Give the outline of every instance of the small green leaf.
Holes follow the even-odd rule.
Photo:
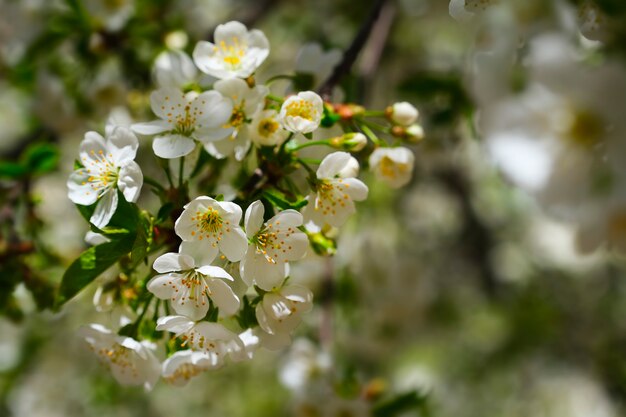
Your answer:
[[[23,164],[27,167],[30,173],[35,174],[41,174],[52,171],[57,167],[59,159],[59,152],[56,146],[48,143],[37,143],[39,144],[34,144],[28,147],[22,155],[21,159]]]
[[[103,272],[118,261],[123,256],[128,254],[131,250],[136,237],[132,234],[128,234],[126,238],[112,241],[95,246],[88,249],[79,256],[64,273],[55,304],[57,309],[73,297]]]
[[[28,173],[28,169],[20,163],[11,162],[7,161],[0,161],[0,178],[16,179],[21,177]]]
[[[274,189],[268,189],[263,191],[262,196],[272,203],[273,205],[282,209],[293,209],[298,210],[308,204],[308,201],[302,198],[297,200],[293,201],[288,200],[284,193]]]

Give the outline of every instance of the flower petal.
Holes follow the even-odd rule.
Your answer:
[[[107,149],[112,156],[114,163],[118,166],[127,162],[134,160],[139,146],[138,140],[134,133],[129,128],[119,126],[114,128],[107,141]]]
[[[145,135],[149,136],[154,135],[165,132],[170,130],[174,127],[165,120],[156,120],[148,122],[140,123],[136,123],[131,126],[131,129],[135,132],[141,135]]]
[[[166,159],[177,158],[191,153],[195,147],[195,142],[190,138],[180,135],[168,135],[155,138],[152,145],[155,155]]]
[[[130,202],[136,202],[141,190],[143,183],[143,175],[141,169],[137,163],[133,161],[130,161],[121,166],[118,179],[118,187],[123,194],[126,200]]]
[[[246,211],[245,216],[244,224],[246,232],[246,236],[250,238],[254,237],[258,232],[263,224],[264,212],[264,207],[261,201],[257,200],[250,205]]]
[[[93,213],[89,221],[96,227],[101,228],[107,225],[113,216],[117,208],[118,200],[117,189],[109,189],[103,193],[97,204]]]
[[[189,255],[170,252],[162,255],[155,260],[153,264],[153,269],[159,273],[163,273],[179,271],[183,271],[190,270],[195,268],[194,259]]]
[[[230,261],[235,262],[241,260],[246,250],[248,244],[247,239],[243,231],[238,227],[232,227],[230,232],[223,234],[222,238],[219,242],[218,245],[221,251]]]
[[[235,314],[239,309],[240,301],[228,284],[221,280],[217,279],[212,280],[208,280],[207,279],[211,298],[215,303],[219,309],[221,314],[228,316]]]

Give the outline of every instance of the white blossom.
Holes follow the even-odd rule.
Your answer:
[[[237,361],[247,359],[245,346],[238,335],[227,329],[221,324],[205,321],[196,322],[185,316],[166,316],[158,319],[156,329],[172,332],[184,341],[184,344],[194,351],[202,352],[208,355],[213,368],[223,365],[227,355],[232,359]]]
[[[255,201],[248,208],[245,215],[245,228],[249,244],[246,254],[240,264],[240,271],[242,279],[250,286],[254,283],[264,290],[270,290],[280,285],[288,273],[288,262],[297,260],[303,257],[308,246],[308,239],[305,233],[297,230],[303,223],[302,215],[294,210],[283,210],[264,223],[264,205],[259,201]]]
[[[249,121],[264,107],[264,100],[270,90],[265,86],[259,85],[251,88],[245,81],[236,78],[234,79],[220,80],[214,84],[214,89],[232,103],[232,112],[228,121],[212,135],[216,139],[211,142],[205,144],[205,149],[213,156],[220,159],[234,153],[236,160],[242,160],[250,146]]]
[[[152,110],[159,119],[151,122],[134,124],[132,128],[135,132],[144,135],[158,135],[153,142],[153,149],[156,155],[163,158],[177,158],[191,153],[196,146],[194,139],[203,143],[221,138],[233,131],[222,127],[228,121],[232,112],[232,104],[217,91],[209,91],[199,94],[192,92],[185,94],[176,88],[166,87],[153,92],[151,96],[151,104]]]
[[[319,95],[311,91],[305,91],[289,97],[283,103],[279,114],[279,118],[283,127],[290,132],[307,134],[312,132],[318,128],[323,114],[323,101]]]
[[[139,342],[130,337],[118,336],[105,327],[98,324],[92,324],[81,328],[80,332],[92,349],[109,368],[117,381],[123,385],[141,385],[150,390],[159,378],[161,365],[153,352],[153,345],[148,342]]]
[[[370,156],[369,160],[370,168],[374,173],[378,179],[384,182],[393,188],[398,188],[404,186],[411,180],[414,161],[414,155],[408,148],[400,147],[394,148],[377,148]]]
[[[237,204],[230,202],[220,202],[206,196],[199,196],[184,207],[184,211],[175,223],[175,232],[184,241],[190,242],[206,251],[206,256],[213,259],[217,254],[218,249],[231,261],[239,261],[245,253],[247,245],[247,238],[239,225],[242,215],[242,210]]]
[[[303,314],[311,310],[313,296],[310,290],[304,287],[296,285],[287,285],[277,290],[264,294],[263,298],[256,307],[256,316],[260,326],[264,331],[272,335],[288,335],[300,324]]]
[[[189,380],[205,371],[219,367],[222,363],[219,356],[197,351],[187,350],[183,350],[175,353],[164,361],[162,365],[162,377],[168,382],[176,386],[185,386]]]
[[[269,43],[263,32],[255,29],[248,31],[245,25],[236,21],[232,21],[225,24],[218,25],[214,34],[214,43],[203,41],[198,42],[193,52],[193,58],[200,71],[220,79],[237,78],[246,78],[253,74],[268,56],[269,52]]]
[[[251,121],[249,128],[249,136],[252,142],[260,146],[277,146],[282,144],[287,138],[289,134],[281,125],[278,118],[278,111],[271,109],[258,112]]]
[[[306,43],[300,49],[296,57],[295,68],[296,73],[307,74],[312,75],[314,79],[313,87],[318,85],[329,77],[336,65],[341,61],[342,55],[342,51],[336,48],[326,51],[317,43]]]
[[[155,260],[153,267],[160,275],[153,277],[147,284],[147,289],[161,299],[170,300],[173,308],[176,313],[187,316],[195,320],[199,320],[205,317],[209,308],[209,299],[213,301],[223,315],[232,315],[238,311],[240,302],[229,285],[224,280],[233,281],[233,277],[220,267],[210,265],[212,259],[209,252],[191,242],[183,242],[180,249],[180,253],[166,253]]]
[[[94,212],[90,219],[91,223],[100,228],[106,226],[115,212],[118,204],[118,188],[127,201],[135,202],[139,195],[143,182],[143,175],[139,166],[134,160],[138,146],[138,141],[135,135],[128,129],[121,127],[116,127],[106,139],[96,132],[87,132],[80,146],[80,160],[83,166],[72,173],[67,183],[69,189],[68,198],[76,204],[88,206],[97,202]]]
[[[308,204],[303,211],[303,216],[317,226],[322,227],[326,224],[337,227],[343,225],[349,216],[355,212],[354,201],[361,201],[367,198],[369,188],[357,178],[359,167],[358,161],[347,152],[335,152],[326,156],[319,166],[317,174],[316,194],[307,196]]]

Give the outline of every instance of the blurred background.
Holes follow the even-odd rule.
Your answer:
[[[293,346],[280,352],[261,352],[253,360],[206,373],[179,389],[162,382],[151,392],[119,386],[75,333],[86,322],[114,322],[119,311],[96,312],[92,300],[99,284],[93,284],[57,313],[50,310],[55,290],[67,265],[84,249],[87,226],[67,196],[66,182],[85,130],[100,130],[110,115],[150,121],[148,96],[154,85],[153,62],[162,51],[180,49],[190,53],[198,40],[210,38],[216,25],[233,19],[262,30],[270,41],[271,55],[256,75],[261,82],[274,75],[294,72],[298,51],[305,43],[318,42],[324,50],[346,49],[375,2],[280,0],[0,0],[0,416],[58,417],[81,416],[301,416],[305,417],[392,416],[482,417],[487,416],[609,417],[626,415],[626,284],[624,280],[626,240],[626,19],[626,5],[621,1],[510,0],[506,1],[388,0],[341,92],[345,100],[381,110],[396,101],[408,101],[418,107],[427,138],[415,147],[415,173],[410,185],[395,191],[363,171],[371,195],[339,235],[338,254],[330,260],[312,256],[293,266],[292,278],[314,289],[316,306],[299,328]],[[138,157],[142,166],[154,163],[149,143],[142,143]],[[335,284],[330,289],[322,283],[330,273]],[[322,80],[331,70],[315,69]]]

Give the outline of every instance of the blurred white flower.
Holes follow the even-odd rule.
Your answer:
[[[135,12],[135,0],[117,0],[113,1],[109,0],[86,0],[84,5],[94,22],[96,22],[105,28],[110,31],[118,31],[122,29]]]
[[[161,88],[167,87],[178,88],[183,88],[197,80],[197,69],[192,60],[184,51],[178,50],[167,50],[159,54],[154,62],[153,75],[157,85]]]
[[[142,385],[147,390],[151,390],[159,377],[161,369],[160,363],[153,353],[153,345],[148,342],[140,342],[129,337],[118,336],[106,328],[98,324],[91,324],[80,329],[80,333],[103,362],[108,365],[115,379],[122,385]]]
[[[155,260],[153,267],[160,275],[153,277],[147,284],[147,289],[161,299],[170,300],[173,308],[176,313],[187,316],[194,320],[199,320],[205,317],[209,309],[209,299],[213,301],[223,315],[231,315],[238,312],[240,301],[228,284],[224,280],[233,281],[233,277],[220,267],[210,265],[212,259],[209,252],[191,242],[182,242],[179,253],[165,253]]]
[[[311,88],[318,86],[328,78],[337,64],[341,61],[342,55],[342,51],[337,48],[324,51],[319,43],[306,43],[300,49],[296,57],[295,68],[295,73],[305,74],[313,76],[313,84]]]
[[[359,169],[358,161],[347,152],[335,152],[326,156],[319,166],[316,175],[318,181],[316,185],[316,194],[307,196],[308,203],[303,210],[303,215],[306,221],[310,221],[318,227],[322,227],[326,224],[337,227],[343,225],[349,216],[356,211],[354,201],[361,201],[366,199],[368,194],[368,187],[361,181],[355,178]]]
[[[227,329],[221,324],[205,321],[196,322],[184,316],[166,316],[158,319],[156,329],[175,333],[176,337],[180,337],[193,351],[203,352],[209,356],[209,361],[213,367],[220,367],[228,354],[233,360],[243,360],[247,358],[244,344],[238,335]]]
[[[242,210],[237,204],[230,202],[220,202],[205,196],[200,196],[185,206],[183,212],[175,223],[175,232],[183,241],[190,242],[188,249],[195,245],[194,253],[205,251],[204,256],[213,260],[217,254],[218,249],[231,261],[239,261],[243,256],[247,247],[247,238],[239,225],[242,215]]]
[[[236,21],[232,21],[225,24],[218,25],[214,34],[215,43],[204,41],[199,41],[193,52],[193,58],[200,71],[220,79],[237,78],[246,78],[253,74],[269,55],[269,43],[263,32],[255,29],[248,31],[245,25]]]
[[[245,216],[245,229],[249,244],[247,251],[240,264],[240,271],[242,279],[250,286],[254,283],[263,289],[269,291],[280,285],[288,273],[289,261],[297,260],[303,257],[308,247],[308,237],[297,228],[303,224],[302,214],[294,210],[285,210],[278,213],[266,222],[263,221],[265,212],[263,204],[257,200],[248,207]]]
[[[376,176],[376,178],[384,182],[393,188],[399,188],[405,185],[411,180],[413,171],[414,156],[410,149],[403,147],[398,147],[394,148],[377,148],[370,156],[369,160],[370,168]]]
[[[279,289],[265,294],[263,298],[256,307],[256,316],[260,326],[265,332],[274,335],[288,335],[300,324],[303,314],[311,310],[313,295],[310,290],[304,287],[296,285],[287,285]]]
[[[282,106],[279,114],[279,118],[283,127],[287,130],[294,133],[310,133],[318,128],[323,114],[323,101],[319,95],[311,91],[305,91],[297,94],[286,99]]]
[[[164,361],[162,365],[162,377],[168,382],[176,386],[183,386],[187,384],[191,378],[211,369],[217,368],[221,365],[221,361],[218,356],[196,351],[188,350],[183,350],[175,353]]]
[[[584,37],[591,40],[606,41],[609,37],[608,23],[609,19],[593,0],[586,0],[581,3],[578,8],[578,20],[580,31]]]
[[[289,389],[297,393],[304,393],[312,380],[318,379],[328,373],[332,368],[332,360],[328,352],[318,349],[312,342],[307,339],[296,339],[290,349],[286,358],[279,370],[279,379],[282,384]]]
[[[80,146],[80,160],[84,167],[77,170],[71,174],[67,183],[69,190],[68,196],[73,203],[81,205],[90,205],[97,202],[94,213],[90,219],[91,223],[100,228],[106,226],[115,212],[118,202],[118,188],[128,202],[135,202],[139,195],[143,182],[143,176],[140,167],[134,160],[138,146],[137,137],[128,129],[119,126],[105,139],[99,134],[95,132],[87,132]]]

